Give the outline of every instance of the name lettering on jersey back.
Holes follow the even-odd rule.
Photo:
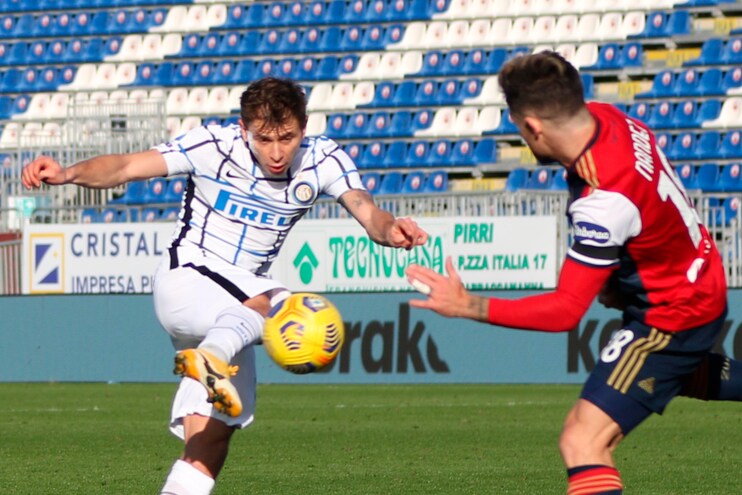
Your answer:
[[[292,224],[293,216],[282,215],[275,212],[262,208],[258,205],[250,198],[243,195],[232,193],[226,190],[220,190],[214,205],[214,209],[222,212],[229,216],[256,223],[275,226],[288,226]]]
[[[652,150],[650,142],[650,136],[648,131],[638,126],[632,119],[626,119],[630,131],[633,144],[635,161],[635,168],[639,174],[643,176],[647,181],[652,181],[654,170],[654,163],[652,157]]]

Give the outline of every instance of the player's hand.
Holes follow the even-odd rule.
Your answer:
[[[39,188],[42,183],[53,185],[57,185],[64,184],[66,176],[65,170],[57,161],[50,157],[46,156],[40,156],[34,160],[23,168],[21,179],[23,185],[26,189]]]
[[[416,246],[424,245],[428,239],[428,233],[421,229],[413,219],[405,217],[400,217],[395,219],[389,230],[387,237],[390,246],[398,248],[403,248],[409,250]]]
[[[408,281],[422,294],[427,295],[427,299],[413,299],[409,301],[410,305],[417,308],[430,309],[441,315],[448,317],[474,317],[469,313],[473,305],[471,296],[466,289],[454,267],[451,257],[446,257],[445,268],[448,276],[440,274],[428,268],[415,264],[409,265],[405,271]]]

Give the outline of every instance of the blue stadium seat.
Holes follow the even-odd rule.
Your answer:
[[[422,192],[429,193],[437,193],[446,192],[448,189],[448,173],[443,170],[437,170],[431,172],[426,178],[424,187]]]
[[[362,37],[358,46],[360,50],[367,51],[379,51],[384,49],[385,45],[385,28],[379,24],[373,24],[365,27],[362,33]]]
[[[11,96],[6,95],[2,95],[0,98],[0,120],[3,120],[11,118],[12,114],[13,100]],[[0,159],[1,164],[3,160]]]
[[[340,59],[334,56],[326,56],[318,60],[316,71],[317,80],[336,80],[341,72]],[[347,61],[343,60],[344,64]]]
[[[486,131],[482,134],[517,134],[518,130],[516,126],[513,122],[510,117],[510,112],[508,108],[506,108],[502,111],[500,123],[496,129],[490,131]]]
[[[726,40],[721,57],[721,63],[725,65],[734,65],[742,63],[742,37],[736,36]]]
[[[346,6],[346,2],[343,0],[330,0],[327,4],[321,23],[326,24],[340,24],[344,23],[344,19]]]
[[[427,164],[428,166],[437,167],[445,167],[450,165],[452,150],[453,145],[450,140],[444,139],[439,139],[432,143],[429,150]]]
[[[500,50],[503,54],[503,59],[506,52],[505,49],[496,49],[490,52],[488,52],[480,48],[469,51],[466,55],[463,68],[463,74],[470,75],[480,75],[488,73],[487,63],[495,51]]]
[[[355,54],[350,54],[342,57],[339,61],[337,67],[337,72],[336,77],[340,77],[344,75],[348,75],[354,73],[357,68],[359,57],[359,55]]]
[[[390,137],[391,127],[391,115],[387,112],[377,112],[369,116],[368,121],[368,125],[366,129],[367,136],[358,136],[361,137],[381,138]]]
[[[528,182],[529,176],[529,171],[524,168],[518,167],[511,170],[508,174],[505,185],[505,190],[509,192],[513,192],[524,188]]]
[[[696,158],[695,153],[695,147],[696,137],[694,132],[683,132],[677,135],[676,135],[672,142],[669,152],[667,155],[671,160],[691,160]]]
[[[740,174],[742,168],[739,163],[731,163],[723,166],[720,173],[719,182],[721,188],[723,192],[742,192],[742,174]]]
[[[307,56],[300,59],[297,63],[295,74],[296,78],[300,81],[316,81],[319,77],[319,61],[316,57]],[[336,64],[338,60],[334,57],[328,57],[328,59],[334,59]]]
[[[225,22],[221,27],[225,29],[240,29],[245,27],[248,7],[244,4],[236,3],[229,6],[227,13],[227,17]],[[263,8],[261,4],[259,8]]]
[[[134,181],[127,184],[123,195],[108,202],[111,204],[132,205],[143,204],[144,202],[144,198],[147,186],[146,181]]]
[[[395,141],[389,144],[389,151],[387,151],[387,147],[382,141],[373,141],[364,148],[361,160],[365,168],[380,168],[385,167],[385,161],[394,159],[393,167],[399,167],[403,162],[404,152],[396,151],[391,149],[395,144],[397,148],[406,144],[401,141]]]
[[[299,49],[301,53],[311,53],[323,51],[323,32],[318,28],[313,26],[307,28],[301,38],[299,45]]]
[[[722,80],[721,88],[724,94],[731,92],[731,90],[737,90],[742,87],[742,67],[732,67],[727,70]]]
[[[417,90],[417,83],[414,81],[402,81],[396,85],[394,94],[392,100],[392,106],[410,106],[414,100]]]
[[[321,37],[318,45],[313,42],[311,47],[307,47],[309,48],[323,52],[336,52],[340,50],[340,42],[343,37],[343,31],[337,26],[331,26],[324,29],[320,34]]]
[[[67,42],[63,53],[60,58],[63,63],[82,63],[102,60],[102,54],[103,40],[100,38],[85,39],[77,38],[72,38]]]
[[[369,127],[369,114],[362,112],[356,112],[348,118],[343,135],[344,138],[355,139],[366,137],[371,135]]]
[[[482,87],[482,80],[478,78],[469,78],[461,83],[459,92],[458,99],[459,104],[471,98],[475,98],[481,95]]]
[[[242,34],[236,31],[228,31],[223,33],[218,47],[216,51],[216,56],[235,56],[241,54]]]
[[[211,83],[218,85],[229,85],[237,83],[237,75],[236,70],[237,66],[237,62],[231,59],[221,59],[216,66],[213,71],[211,79]]]
[[[411,135],[411,126],[413,122],[413,116],[411,111],[403,110],[405,111],[393,111],[387,137],[395,138],[409,136]]]
[[[496,140],[491,138],[484,138],[477,142],[474,153],[474,159],[476,164],[489,164],[496,163],[498,156]]]
[[[386,26],[384,34],[382,49],[390,45],[401,42],[404,36],[407,27],[403,24],[394,24]]]
[[[365,168],[365,165],[362,161],[362,157],[364,149],[364,144],[357,142],[352,142],[343,144],[343,149],[346,153],[356,164],[359,169]]]
[[[642,67],[644,62],[643,59],[643,45],[638,42],[633,42],[623,45],[621,52],[620,61],[621,67]]]
[[[423,192],[426,178],[424,173],[419,171],[414,171],[409,173],[405,176],[402,188],[401,193],[406,194],[415,194]]]
[[[46,51],[46,55],[41,61],[42,63],[49,64],[54,64],[59,63],[66,49],[66,45],[64,41],[58,39],[56,40],[51,40],[48,44]]]
[[[93,208],[86,208],[82,210],[80,218],[80,223],[94,223],[98,222],[99,213],[98,213],[97,209]]]
[[[582,74],[581,77],[583,88],[584,95],[586,99],[592,99],[594,95],[594,90],[595,86],[593,74]]]
[[[283,33],[276,29],[270,29],[262,34],[259,44],[257,48],[257,52],[263,54],[275,54],[280,53],[280,48],[281,46]]]
[[[665,12],[655,11],[647,14],[645,28],[641,33],[634,35],[629,35],[630,38],[637,38],[641,39],[646,38],[662,37],[666,36],[666,31],[668,23],[668,16]]]
[[[696,142],[696,157],[701,160],[720,158],[720,152],[719,148],[721,141],[721,135],[719,131],[705,131],[700,134]]]
[[[672,111],[671,127],[678,129],[692,128],[697,127],[697,122],[698,106],[694,100],[680,100],[674,107]],[[660,105],[664,105],[664,102],[659,104]]]
[[[96,218],[96,222],[109,223],[118,223],[124,221],[125,219],[124,211],[119,209],[111,208],[104,208]]]
[[[335,50],[351,52],[359,52],[364,50],[362,43],[364,32],[362,28],[358,26],[350,26],[341,31],[342,33],[339,46],[335,46]]]
[[[432,106],[437,105],[437,101],[438,81],[431,79],[427,79],[422,81],[418,84],[415,96],[412,104],[416,106]]]
[[[342,138],[346,137],[346,126],[348,118],[342,114],[329,114],[327,120],[327,125],[325,133],[328,137],[335,138]]]
[[[667,132],[655,132],[656,143],[665,154],[666,156],[670,156],[670,148],[671,150],[673,140],[672,135]]]
[[[278,49],[280,54],[291,54],[300,53],[302,50],[301,43],[302,45],[302,31],[296,28],[292,28],[285,32],[281,39],[281,41]]]
[[[415,112],[411,124],[407,130],[402,136],[408,136],[418,131],[429,129],[432,124],[434,115],[434,111],[429,108],[421,108]]]
[[[694,96],[698,95],[700,91],[699,87],[700,79],[698,71],[694,68],[688,68],[680,72],[676,77],[674,87],[674,96],[683,97]]]
[[[387,81],[378,82],[375,87],[374,96],[373,100],[364,106],[373,107],[387,107],[394,106],[394,98],[396,87],[395,83]]]
[[[460,93],[460,83],[452,78],[441,82],[436,93],[434,104],[445,106],[456,106],[462,104],[462,99]]]
[[[737,217],[739,212],[740,206],[740,198],[733,196],[724,199],[722,203],[722,212],[723,218],[721,224],[725,226],[729,226]]]
[[[3,65],[19,65],[27,63],[29,55],[30,44],[22,41],[17,41],[9,45],[9,50],[4,57],[4,61]]]
[[[143,195],[143,204],[164,203],[164,199],[167,191],[167,179],[160,177],[149,179]]]
[[[259,46],[262,39],[262,35],[259,31],[251,30],[242,34],[237,51],[234,55],[251,55],[258,54]]]
[[[389,20],[406,21],[425,20],[430,18],[429,11],[429,4],[427,0],[404,0],[400,1],[391,2],[390,7]]]
[[[436,50],[429,51],[424,55],[422,67],[416,75],[420,76],[431,77],[443,75],[443,67],[444,57],[443,52]]]
[[[100,11],[83,12],[75,15],[70,34],[74,36],[107,35],[107,28],[110,22],[111,12],[107,10],[98,10]]]
[[[722,104],[721,100],[711,99],[702,102],[699,107],[693,127],[702,127],[704,122],[714,120],[719,117],[721,110]]]
[[[672,104],[666,101],[662,101],[654,105],[646,122],[649,127],[653,129],[667,129],[673,127],[673,109]]]
[[[450,161],[450,166],[471,166],[476,163],[474,155],[475,145],[473,139],[463,139],[455,142],[451,152]]]
[[[567,178],[568,174],[566,169],[558,169],[554,171],[551,184],[549,189],[555,191],[564,191],[568,190],[568,185]]]
[[[377,172],[365,172],[361,177],[362,182],[364,187],[368,190],[369,193],[373,195],[377,194],[380,189],[381,183],[381,174]]]
[[[699,66],[716,65],[721,63],[724,44],[724,40],[720,38],[710,38],[703,42],[700,55],[696,58],[688,60],[682,63],[685,66]]]
[[[551,188],[553,177],[552,169],[541,167],[531,172],[524,188],[530,189],[547,190]]]
[[[345,8],[342,21],[349,24],[358,23],[362,23],[367,20],[367,16],[366,12],[369,4],[364,0],[353,0]]]
[[[266,4],[263,10],[262,17],[262,26],[286,26],[290,25],[289,20],[287,4],[281,1],[273,1]]]
[[[430,149],[429,144],[425,141],[415,141],[409,145],[405,159],[405,166],[412,167],[426,167],[428,164],[428,156]]]
[[[720,157],[728,159],[737,159],[742,158],[742,132],[738,128],[733,130],[729,130],[723,137],[718,150]]]
[[[393,171],[385,173],[382,177],[382,182],[379,190],[379,194],[395,194],[399,193],[402,187],[403,183],[403,177],[401,172]]]
[[[651,89],[645,92],[636,94],[634,98],[652,98],[669,97],[674,95],[675,75],[672,70],[663,70],[654,77]]]
[[[444,56],[442,64],[440,68],[440,72],[442,75],[451,76],[462,75],[466,73],[466,56],[462,50],[452,50],[447,53]]]
[[[166,190],[162,199],[164,203],[180,203],[187,187],[187,179],[180,177],[175,177],[168,180]]]
[[[695,188],[700,189],[703,191],[712,192],[719,192],[721,189],[719,181],[720,171],[719,166],[714,163],[707,163],[698,166],[695,175],[694,184]]]
[[[678,177],[683,185],[687,190],[696,188],[695,183],[695,167],[690,164],[683,164],[675,167],[675,170]]]
[[[652,109],[650,104],[645,102],[634,102],[629,108],[628,113],[627,111],[628,116],[640,121],[647,123],[651,114]]]
[[[685,10],[673,10],[668,19],[666,25],[663,35],[670,38],[692,34],[692,18],[689,11]]]
[[[258,77],[266,77],[275,76],[277,72],[278,65],[277,64],[277,60],[271,59],[264,59],[256,62],[255,69],[255,75]]]
[[[724,94],[722,87],[722,71],[718,68],[710,68],[701,73],[699,80],[696,94],[699,96],[705,96],[720,95]]]
[[[174,221],[178,219],[180,212],[180,207],[169,207],[163,209],[160,216],[159,220],[164,221]]]
[[[600,70],[617,70],[621,68],[620,63],[621,62],[620,57],[621,49],[617,43],[606,43],[601,46],[598,53],[598,60],[593,66],[585,67],[585,69]]]

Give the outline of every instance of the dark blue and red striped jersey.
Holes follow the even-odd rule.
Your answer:
[[[642,123],[632,119],[610,104],[591,102],[587,107],[597,123],[594,136],[574,165],[567,168],[571,199],[568,212],[574,231],[574,241],[567,256],[580,263],[595,267],[614,268],[617,286],[624,299],[627,314],[661,330],[678,331],[691,328],[707,323],[720,315],[726,304],[726,281],[721,257],[669,162],[655,141],[654,134]]]

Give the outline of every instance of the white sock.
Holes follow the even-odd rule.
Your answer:
[[[241,305],[227,309],[218,315],[214,327],[208,331],[203,341],[199,344],[199,348],[203,348],[209,351],[217,357],[229,363],[235,355],[245,347],[254,344],[262,337],[264,322],[264,318],[256,311]]]
[[[174,463],[161,491],[161,495],[209,495],[215,484],[215,480],[197,469],[189,463],[179,459]]]

